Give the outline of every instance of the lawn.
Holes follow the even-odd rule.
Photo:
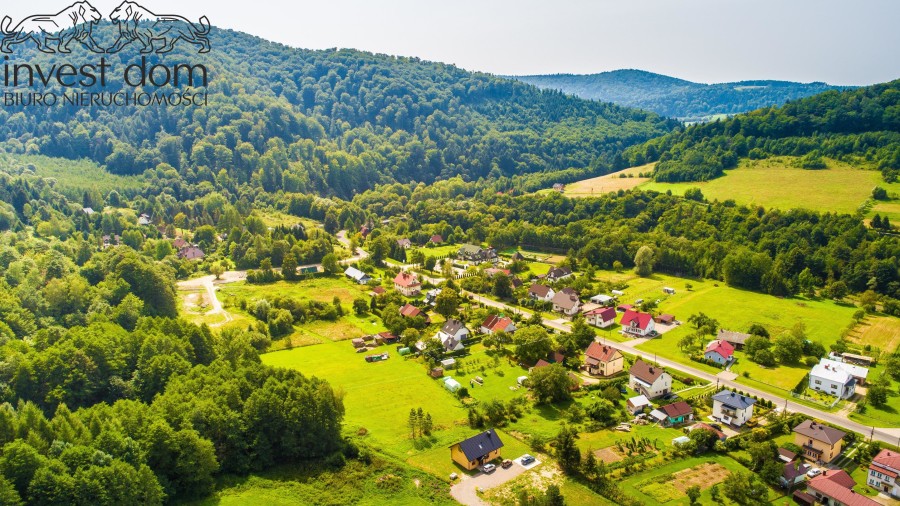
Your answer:
[[[564,194],[569,197],[585,197],[598,196],[607,193],[616,192],[620,190],[629,190],[649,181],[649,178],[642,178],[637,176],[640,174],[652,173],[656,163],[652,163],[643,166],[635,167],[602,176],[573,183],[566,186]],[[619,177],[623,175],[632,177]]]
[[[884,316],[873,316],[869,315],[861,323],[854,328],[848,337],[849,340],[862,346],[869,346],[886,353],[891,353],[897,349],[900,344],[900,319],[894,317]]]
[[[376,506],[386,504],[407,506],[436,504],[441,505],[457,504],[449,495],[443,482],[404,465],[376,458],[370,467],[354,460],[337,470],[324,466],[313,467],[297,466],[288,466],[246,477],[225,477],[220,479],[216,492],[212,497],[188,504],[195,506],[231,505],[270,506],[305,504],[342,505],[347,504]],[[390,486],[384,485],[386,478]]]
[[[438,259],[446,257],[459,251],[460,246],[456,245],[442,245],[444,246],[430,247],[413,248],[408,251],[407,258],[411,258],[411,253],[415,251],[420,251],[424,254],[426,258],[434,258]]]
[[[602,430],[595,432],[581,433],[577,443],[582,452],[595,451],[613,446],[618,442],[629,441],[633,438],[646,438],[655,443],[658,450],[672,445],[672,439],[685,435],[681,429],[669,428],[663,428],[656,424],[648,425],[635,425],[630,433],[611,430]]]
[[[760,205],[764,207],[784,209],[803,208],[825,212],[855,213],[871,196],[872,189],[879,185],[892,193],[900,192],[900,183],[887,184],[883,181],[880,172],[829,159],[827,163],[829,168],[824,170],[808,170],[792,167],[793,157],[777,157],[764,160],[741,160],[738,168],[727,171],[725,176],[707,182],[671,183],[647,182],[638,189],[665,192],[671,190],[673,194],[682,195],[688,188],[700,188],[708,200],[723,200],[732,199],[741,204]],[[899,206],[892,202],[879,204],[882,208],[881,214],[895,212]]]
[[[720,370],[690,361],[678,346],[679,339],[694,330],[685,322],[692,315],[702,312],[719,321],[722,328],[744,332],[755,322],[768,329],[773,338],[790,329],[798,322],[804,322],[809,340],[821,342],[826,347],[837,340],[840,330],[849,325],[856,308],[825,300],[798,298],[781,299],[768,295],[731,288],[720,282],[689,280],[656,274],[649,278],[630,278],[622,300],[629,301],[639,298],[650,300],[660,299],[659,312],[674,314],[683,324],[658,338],[643,343],[639,348],[714,373]],[[737,352],[738,361],[731,369],[738,374],[748,371],[754,382],[742,377],[738,380],[757,387],[762,382],[781,389],[791,390],[809,369],[805,367],[782,367],[766,370],[746,359],[741,352]],[[676,295],[664,296],[661,289],[665,285],[676,289]],[[622,274],[610,273],[611,277],[622,278]],[[692,285],[691,291],[685,290],[688,283]]]
[[[898,393],[898,387],[899,383],[888,376],[890,383],[888,390],[888,396],[886,405],[881,407],[876,407],[869,403],[866,407],[866,412],[862,414],[855,412],[850,413],[849,418],[860,423],[867,425],[881,427],[900,427],[900,393]],[[870,369],[869,382],[875,381],[885,372],[882,366],[880,370]]]
[[[379,348],[391,354],[390,360],[370,364],[346,342],[327,342],[322,344],[262,355],[264,364],[280,367],[294,368],[308,375],[327,379],[343,396],[346,412],[343,426],[348,433],[366,433],[365,440],[374,447],[444,479],[451,473],[462,471],[450,460],[448,446],[477,432],[467,426],[466,412],[460,401],[442,387],[438,380],[431,379],[422,364],[412,359],[405,359],[397,355],[393,346]],[[432,416],[436,430],[432,437],[412,440],[406,423],[411,408],[420,408]],[[501,431],[501,437],[505,443],[504,454],[517,456],[528,451],[524,443]]]
[[[235,307],[241,299],[252,300],[262,298],[269,298],[280,296],[331,303],[336,295],[348,311],[352,310],[349,305],[357,298],[369,299],[368,287],[355,284],[342,276],[314,278],[295,282],[280,281],[272,284],[252,284],[244,282],[231,283],[221,286],[218,295],[223,305]]]
[[[506,357],[497,359],[487,354],[484,347],[480,343],[470,347],[470,355],[460,359],[462,366],[454,370],[446,371],[446,374],[452,376],[469,390],[469,394],[475,399],[482,401],[497,399],[504,401],[525,395],[527,389],[519,387],[517,377],[528,375],[528,369],[520,366]],[[481,377],[484,381],[483,385],[471,382],[477,377]]]

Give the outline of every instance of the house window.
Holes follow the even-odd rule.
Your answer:
[[[813,382],[817,385],[820,385],[821,383],[821,381],[819,380],[815,380],[815,382]]]

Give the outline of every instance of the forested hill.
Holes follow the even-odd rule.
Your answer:
[[[774,156],[786,155],[799,157],[802,168],[814,170],[826,168],[822,157],[872,164],[882,172],[886,181],[894,182],[900,171],[900,80],[842,92],[829,91],[816,96],[791,102],[779,108],[771,107],[740,115],[728,120],[693,126],[628,150],[625,156],[628,162],[635,165],[658,161],[655,171],[655,179],[668,182],[709,180],[723,175],[724,170],[736,167],[739,158],[759,159]]]
[[[775,105],[780,105],[788,101],[839,88],[823,83],[800,83],[768,80],[713,84],[702,84],[639,70],[618,70],[588,75],[561,74],[514,77],[519,80],[546,89],[559,90],[582,98],[610,102],[625,106],[639,108],[687,121],[700,121],[719,114],[735,114]]]
[[[209,107],[79,109],[71,107],[31,108],[23,115],[21,108],[5,107],[0,112],[0,147],[13,153],[24,152],[67,158],[91,158],[119,174],[137,174],[163,163],[176,168],[187,186],[213,181],[222,168],[236,185],[349,196],[383,182],[431,181],[456,175],[469,179],[574,168],[601,171],[623,148],[669,132],[676,125],[651,113],[588,101],[493,76],[468,72],[449,65],[349,50],[318,51],[294,49],[237,32],[213,29],[211,53],[198,55],[194,46],[182,42],[169,55],[152,55],[151,62],[205,64],[211,69]],[[100,57],[77,46],[72,55],[42,55],[30,44],[17,45],[15,61],[25,52],[30,63],[96,62]],[[105,56],[121,69],[140,58],[135,44],[118,54]],[[113,44],[111,26],[96,35],[104,48]]]

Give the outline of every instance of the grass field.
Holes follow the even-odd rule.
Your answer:
[[[450,461],[448,447],[454,443],[471,436],[475,431],[467,426],[466,412],[460,401],[444,389],[438,381],[430,378],[422,364],[412,359],[405,359],[396,354],[394,346],[379,348],[390,353],[392,358],[384,362],[370,364],[346,342],[327,342],[322,344],[262,355],[262,360],[267,365],[297,369],[305,374],[327,379],[343,396],[346,412],[344,423],[345,431],[352,433],[366,432],[365,440],[374,447],[444,479],[452,472],[460,473],[461,469]],[[412,440],[406,423],[410,409],[420,407],[432,416],[436,430],[432,437]],[[528,446],[501,430],[505,455],[517,456],[528,452]]]
[[[567,185],[563,194],[570,197],[583,197],[598,196],[607,193],[616,192],[619,190],[629,190],[649,181],[649,178],[642,178],[637,176],[642,173],[652,173],[655,163],[642,166],[630,168],[619,172],[581,181]],[[619,177],[624,175],[632,177]]]
[[[280,281],[275,283],[257,285],[244,282],[233,283],[222,285],[219,291],[219,297],[224,305],[236,306],[239,300],[243,298],[249,301],[254,299],[280,296],[331,303],[336,295],[341,300],[342,304],[350,305],[358,297],[369,299],[367,287],[358,285],[341,276],[334,277],[323,277],[294,282]],[[352,310],[349,306],[344,310]]]
[[[688,188],[700,188],[707,199],[712,200],[734,199],[739,204],[751,204],[780,209],[803,208],[826,212],[855,213],[870,197],[874,186],[880,186],[892,193],[900,193],[900,183],[887,184],[883,180],[879,171],[864,170],[843,162],[827,160],[828,170],[805,170],[792,166],[793,157],[779,157],[765,160],[742,160],[737,169],[727,171],[726,176],[708,182],[672,183],[647,182],[638,188],[663,192],[671,190],[673,194],[682,195]],[[900,211],[900,204],[893,202],[879,203],[881,214],[887,214],[894,219],[889,213]]]
[[[461,247],[457,245],[442,245],[444,246],[414,248],[410,249],[406,258],[410,258],[410,254],[414,251],[420,251],[424,254],[426,258],[435,258],[439,259],[458,252]]]
[[[880,350],[886,353],[891,353],[896,350],[900,343],[900,319],[887,316],[867,316],[861,323],[854,328],[848,337],[849,340],[864,346],[867,345]]]
[[[647,300],[660,300],[659,312],[674,314],[683,324],[658,338],[640,344],[641,349],[714,373],[717,369],[690,361],[678,346],[679,339],[694,330],[685,322],[692,315],[702,312],[719,321],[722,328],[744,332],[754,323],[764,325],[773,337],[792,328],[798,321],[805,324],[808,338],[827,346],[837,340],[840,330],[848,325],[856,308],[837,304],[830,301],[799,298],[781,299],[768,295],[731,288],[720,282],[705,280],[691,280],[658,274],[645,279],[632,274],[603,271],[598,274],[599,279],[627,283],[622,301],[628,303],[640,298]],[[738,361],[731,369],[740,375],[746,369],[754,380],[753,387],[761,380],[781,389],[792,389],[809,369],[805,367],[781,367],[777,369],[765,370],[741,356],[739,351]],[[676,288],[676,294],[667,296],[662,293],[662,287]],[[687,290],[687,284],[692,285],[691,291]],[[748,379],[741,377],[738,381],[748,381]]]
[[[57,190],[76,201],[81,203],[84,191],[97,189],[104,198],[111,190],[124,191],[139,191],[143,184],[143,179],[139,176],[122,176],[111,174],[95,163],[88,160],[71,160],[35,155],[0,155],[0,169],[15,174],[27,173],[33,169],[33,175],[43,178],[51,178],[57,180]]]
[[[430,505],[450,505],[457,504],[449,495],[446,485],[441,481],[401,464],[389,463],[379,458],[370,467],[358,462],[350,462],[339,469],[331,469],[326,466],[316,468],[286,467],[247,477],[226,477],[220,480],[217,492],[212,497],[188,504],[195,506],[245,506],[284,506],[302,504],[333,505],[343,505],[347,504],[377,506],[388,504],[405,506]]]
[[[689,500],[682,490],[691,484],[701,486],[702,494],[698,504],[715,504],[710,495],[709,489],[714,482],[725,477],[725,472],[749,472],[736,461],[726,455],[708,455],[704,456],[678,460],[629,477],[620,484],[621,488],[630,496],[649,506],[672,505],[687,505]],[[769,500],[776,500],[782,495],[770,489]],[[721,471],[710,473],[714,469]]]

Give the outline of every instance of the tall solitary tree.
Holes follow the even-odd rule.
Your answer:
[[[642,277],[647,277],[652,275],[654,266],[656,261],[654,250],[649,246],[645,245],[640,247],[636,254],[634,259],[635,267],[635,272]]]

